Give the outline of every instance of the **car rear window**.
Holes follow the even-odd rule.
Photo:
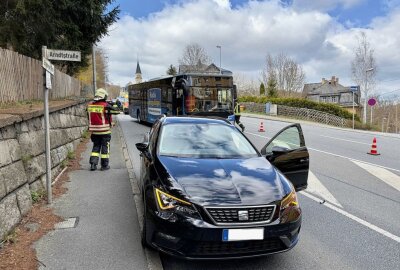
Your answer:
[[[214,123],[174,123],[172,124],[167,124],[163,126],[160,135],[158,147],[158,155],[169,156],[199,158],[234,158],[255,157],[259,155],[254,148],[240,132],[231,126]]]

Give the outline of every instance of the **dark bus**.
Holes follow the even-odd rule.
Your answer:
[[[129,98],[129,113],[131,117],[135,118],[140,122],[144,122],[153,123],[160,115],[164,114],[168,116],[189,115],[212,116],[227,118],[232,122],[234,119],[234,101],[236,98],[236,88],[233,84],[233,79],[231,75],[217,74],[181,74],[174,76],[167,76],[150,80],[145,82],[128,86]]]

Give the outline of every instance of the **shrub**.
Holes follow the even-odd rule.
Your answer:
[[[322,103],[300,98],[269,98],[265,96],[243,96],[238,98],[240,102],[246,102],[265,103],[269,102],[273,104],[283,105],[292,107],[303,108],[311,109],[327,113],[341,117],[347,119],[352,119],[352,113],[337,105],[336,104]],[[359,115],[355,115],[355,120],[360,121]]]
[[[42,189],[41,190],[35,191],[31,191],[31,196],[33,203],[37,203],[38,202],[46,195],[46,191]]]

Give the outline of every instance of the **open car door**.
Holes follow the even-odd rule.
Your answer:
[[[288,178],[292,183],[297,191],[307,188],[307,182],[309,167],[309,154],[305,144],[303,133],[300,124],[293,124],[286,127],[277,133],[261,150],[261,154],[264,156]]]

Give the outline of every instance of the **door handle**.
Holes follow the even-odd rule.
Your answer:
[[[309,158],[303,158],[299,160],[300,163],[304,163],[309,162]]]

